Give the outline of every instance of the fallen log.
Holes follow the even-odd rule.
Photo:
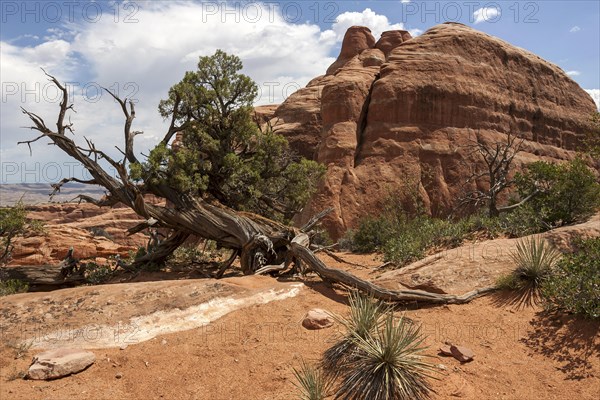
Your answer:
[[[472,291],[462,295],[440,294],[428,292],[420,290],[389,290],[357,277],[345,271],[328,267],[311,251],[300,243],[300,241],[293,240],[290,245],[292,253],[304,262],[308,268],[318,274],[324,280],[340,284],[357,289],[374,297],[381,300],[393,302],[418,302],[444,304],[463,304],[497,289],[494,287],[488,287]]]
[[[0,269],[0,274],[3,280],[16,279],[29,284],[29,286],[56,286],[77,284],[86,283],[86,277],[78,273],[67,276],[62,272],[64,267],[61,263],[58,265],[34,265],[14,266],[4,267]]]

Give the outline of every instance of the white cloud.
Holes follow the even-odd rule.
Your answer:
[[[592,98],[596,104],[598,111],[600,111],[600,89],[584,89]]]
[[[376,40],[380,37],[382,32],[390,30],[404,30],[405,28],[403,23],[391,24],[387,17],[376,13],[369,8],[367,8],[361,12],[345,12],[337,16],[335,21],[332,26],[332,30],[335,37],[338,42],[341,42],[348,28],[356,25],[369,27]],[[412,30],[416,35],[422,32],[419,30]],[[333,35],[327,31],[323,34]]]
[[[99,101],[93,102],[99,85],[118,90],[121,97],[132,95],[137,101],[134,129],[144,131],[144,135],[136,136],[138,150],[146,153],[166,131],[166,124],[157,113],[158,101],[165,97],[170,86],[181,80],[186,70],[195,70],[199,55],[212,55],[217,48],[239,55],[244,64],[244,72],[255,80],[263,93],[257,104],[277,103],[316,76],[321,75],[334,60],[330,55],[336,39],[313,24],[293,24],[286,21],[277,10],[262,4],[262,18],[221,13],[207,14],[204,3],[186,2],[144,2],[136,15],[138,23],[115,23],[112,18],[104,18],[95,23],[80,23],[53,29],[43,43],[33,47],[21,47],[5,42],[1,44],[1,74],[3,99],[0,124],[2,148],[2,162],[26,162],[29,169],[31,163],[39,162],[44,165],[59,160],[68,161],[57,148],[45,146],[47,139],[32,145],[34,157],[30,158],[27,146],[16,146],[16,141],[34,138],[34,132],[18,128],[30,124],[18,107],[23,106],[39,114],[52,126],[57,114],[58,103],[47,100],[56,94],[39,67],[43,67],[63,82],[81,82],[73,85],[73,100],[77,113],[71,115],[78,143],[82,143],[84,136],[93,140],[97,146],[118,157],[114,144],[120,144],[123,118],[120,110],[107,94],[100,95]],[[48,181],[34,173],[28,180]],[[34,91],[24,97],[24,90]],[[3,169],[1,181],[7,180]],[[87,93],[82,87],[88,82]],[[21,180],[12,175],[11,181]]]
[[[412,1],[410,0],[401,0],[401,3],[406,3],[404,4],[409,3]]]
[[[496,7],[484,7],[478,9],[473,13],[474,23],[477,24],[484,22],[497,22],[501,14],[501,10]]]
[[[569,76],[577,76],[581,75],[581,72],[576,70],[570,70],[572,71],[568,71],[565,73]]]
[[[578,26],[573,26],[569,31],[569,32],[574,33],[578,32],[582,29]]]

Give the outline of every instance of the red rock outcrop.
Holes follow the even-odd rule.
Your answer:
[[[335,210],[324,223],[331,236],[337,238],[366,214],[375,214],[389,191],[405,190],[407,184],[413,185],[432,214],[443,215],[452,208],[470,171],[469,165],[480,161],[470,155],[465,145],[477,137],[487,142],[504,141],[509,133],[521,135],[525,140],[524,149],[515,160],[516,167],[540,158],[562,160],[572,158],[582,133],[588,128],[589,116],[597,109],[591,97],[559,68],[535,55],[501,40],[460,24],[446,23],[432,28],[414,39],[405,31],[386,31],[377,42],[366,27],[351,27],[345,35],[340,55],[323,76],[315,78],[304,88],[291,95],[274,113],[272,122],[277,130],[288,138],[292,147],[301,154],[324,163],[328,168],[325,179],[312,201],[299,218],[302,222],[324,207],[333,206]]]
[[[39,234],[30,234],[25,237],[19,237],[15,240],[10,265],[24,265],[57,264],[65,257],[70,247],[74,249],[76,258],[82,259],[91,258],[97,258],[106,259],[110,256],[119,255],[125,257],[132,251],[136,251],[138,247],[147,245],[147,237],[140,233],[127,237],[127,229],[140,223],[141,219],[130,209],[126,207],[101,208],[92,204],[82,203],[51,203],[32,206],[28,206],[28,217],[45,223],[44,232]]]

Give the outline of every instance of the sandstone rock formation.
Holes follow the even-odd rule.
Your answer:
[[[390,191],[407,191],[407,184],[418,194],[433,215],[444,215],[452,209],[470,172],[469,165],[478,162],[464,146],[471,140],[491,142],[503,141],[510,132],[525,137],[524,151],[515,160],[516,167],[540,158],[558,160],[571,159],[582,134],[589,126],[589,116],[597,109],[591,97],[558,67],[522,49],[461,24],[448,23],[436,26],[414,39],[405,31],[384,32],[377,42],[366,27],[352,27],[347,31],[339,57],[328,69],[325,75],[314,79],[304,88],[291,95],[273,114],[271,122],[277,131],[288,138],[292,147],[302,155],[319,161],[328,166],[326,177],[315,197],[299,218],[303,222],[316,212],[331,205],[335,210],[324,223],[331,236],[336,239],[366,214],[376,212]],[[486,186],[481,180],[477,185]]]
[[[65,257],[70,247],[74,248],[76,258],[80,259],[91,258],[100,258],[95,261],[101,263],[110,256],[118,255],[126,257],[130,251],[136,251],[139,246],[146,246],[148,239],[144,234],[137,234],[128,237],[126,230],[138,224],[141,219],[131,209],[124,207],[102,208],[86,203],[51,203],[32,206],[28,206],[28,217],[45,222],[44,232],[15,238],[10,265],[32,265],[49,264],[56,265]]]

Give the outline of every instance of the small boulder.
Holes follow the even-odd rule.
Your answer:
[[[472,361],[474,356],[474,354],[472,350],[468,348],[465,347],[452,345],[451,347],[450,345],[450,350],[452,354],[452,356],[462,363]]]
[[[37,380],[46,380],[59,378],[79,372],[83,370],[95,362],[95,355],[91,352],[85,350],[68,348],[61,348],[44,352],[33,357],[32,363],[29,369],[27,378]]]
[[[334,321],[331,315],[327,311],[320,309],[312,309],[307,313],[302,322],[303,328],[314,330],[321,329],[329,327],[333,325]]]

